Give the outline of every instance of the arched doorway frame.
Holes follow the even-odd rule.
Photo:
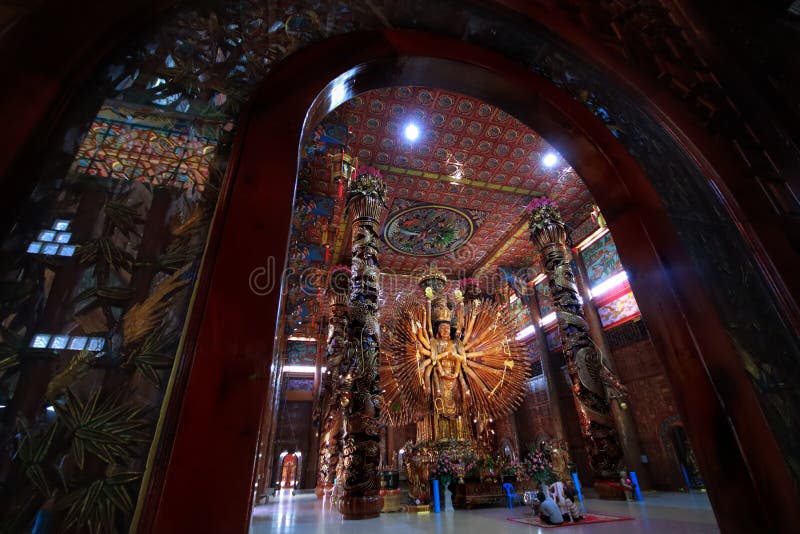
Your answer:
[[[286,489],[291,490],[293,495],[297,487],[299,482],[301,466],[301,457],[296,451],[291,453],[284,451],[279,455],[279,466],[278,481],[276,485],[279,491]],[[287,478],[287,467],[291,472],[291,476]]]
[[[450,89],[482,99],[509,112],[547,138],[584,178],[606,217],[677,398],[678,405],[704,473],[715,474],[707,480],[709,492],[723,530],[766,524],[785,525],[795,517],[796,491],[743,368],[710,301],[706,297],[658,197],[639,166],[601,122],[568,95],[534,73],[485,49],[423,33],[389,30],[334,38],[295,54],[276,67],[253,100],[241,128],[239,146],[218,211],[188,338],[194,338],[194,356],[183,397],[181,414],[159,505],[145,514],[142,522],[160,533],[187,527],[186,521],[199,506],[214,508],[223,525],[246,529],[259,418],[264,406],[270,363],[263,355],[271,354],[280,292],[258,295],[248,283],[256,271],[268,277],[267,260],[271,255],[284,264],[296,174],[298,145],[303,126],[312,126],[331,109],[330,90],[335,83],[346,83],[351,93],[393,85],[422,85]],[[199,460],[198,440],[220,451],[227,463],[200,474],[193,467]],[[761,517],[752,500],[767,495],[784,503],[768,507],[786,514]],[[205,502],[184,499],[189,491]],[[232,429],[235,436],[223,436],[219,429]],[[225,500],[213,498],[225,486]]]

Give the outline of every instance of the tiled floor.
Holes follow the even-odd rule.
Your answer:
[[[586,499],[585,506],[587,511],[591,512],[634,517],[633,521],[571,526],[554,529],[542,529],[505,520],[509,517],[517,517],[527,512],[525,507],[449,511],[438,514],[410,514],[402,513],[382,514],[379,518],[357,521],[343,521],[337,513],[311,494],[293,496],[285,495],[267,505],[254,508],[251,534],[281,533],[304,534],[373,534],[398,532],[403,534],[426,533],[456,533],[477,532],[491,534],[531,534],[535,532],[562,534],[663,533],[707,534],[719,532],[707,497],[703,494],[690,494],[652,492],[646,494],[644,503]]]

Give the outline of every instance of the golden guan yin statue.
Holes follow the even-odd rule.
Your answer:
[[[428,442],[457,441],[475,441],[476,427],[473,422],[500,417],[513,411],[522,400],[529,367],[524,344],[514,340],[519,327],[505,305],[477,299],[465,302],[460,290],[454,291],[455,303],[449,303],[445,294],[446,277],[433,267],[419,282],[425,293],[424,297],[414,294],[402,295],[396,302],[387,326],[381,371],[381,384],[384,391],[384,418],[392,426],[415,422],[417,426],[417,445]]]

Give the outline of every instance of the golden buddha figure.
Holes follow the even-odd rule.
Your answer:
[[[431,348],[430,365],[427,366],[425,375],[426,389],[431,392],[434,415],[434,431],[437,441],[466,439],[470,436],[464,434],[464,427],[459,408],[462,403],[465,390],[460,383],[462,364],[466,359],[463,353],[463,345],[457,340],[451,339],[450,312],[446,304],[440,304],[432,309],[436,315],[435,332],[429,327],[429,339],[431,339]],[[428,317],[434,314],[429,313]]]
[[[513,339],[520,327],[504,305],[477,300],[465,303],[462,294],[456,289],[450,302],[446,293],[446,278],[433,268],[420,282],[425,294],[424,300],[413,294],[398,299],[387,327],[387,341],[383,346],[381,381],[384,392],[384,413],[390,426],[417,422],[417,442],[475,440],[474,418],[483,419],[502,416],[510,412],[522,401],[528,365],[523,344]]]

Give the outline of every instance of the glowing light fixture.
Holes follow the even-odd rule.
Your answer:
[[[313,342],[315,342],[317,338],[309,337],[293,336],[289,336],[286,340],[292,341]]]
[[[626,272],[622,271],[590,289],[590,294],[592,298],[596,298],[618,287],[627,281],[628,277]]]
[[[534,325],[528,325],[528,326],[524,328],[517,334],[515,338],[517,341],[522,340],[530,336],[535,333],[535,329]]]
[[[417,125],[410,123],[405,127],[404,132],[406,139],[413,141],[419,137],[420,131]]]
[[[556,312],[552,312],[542,318],[540,322],[540,325],[544,327],[545,326],[550,324],[556,321]]]
[[[547,278],[547,275],[544,273],[539,273],[530,283],[530,284],[535,286]]]
[[[67,231],[70,223],[68,220],[58,219],[53,223],[52,227],[39,232],[37,239],[29,244],[26,251],[31,254],[40,254],[52,256],[73,256],[76,246],[68,244],[72,236],[72,232]]]
[[[558,160],[558,156],[555,153],[551,152],[547,152],[542,159],[542,163],[547,167],[552,167],[556,164]]]
[[[306,374],[314,374],[317,366],[309,365],[287,365],[283,367],[283,373]]]
[[[604,228],[599,228],[593,232],[579,243],[575,248],[579,250],[583,251],[610,231],[607,227],[602,227]]]

